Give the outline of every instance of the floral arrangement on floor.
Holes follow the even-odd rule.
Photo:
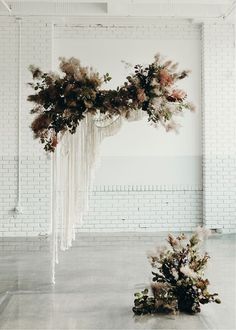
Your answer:
[[[160,55],[156,55],[153,62],[149,65],[145,67],[141,65],[135,65],[134,69],[134,73],[127,77],[123,85],[114,90],[106,90],[101,88],[102,84],[107,82],[112,79],[109,74],[102,75],[88,67],[83,67],[78,59],[72,58],[68,59],[60,58],[60,68],[62,75],[51,72],[45,73],[35,66],[30,66],[33,78],[33,82],[28,84],[34,89],[35,93],[28,96],[28,101],[33,102],[34,106],[30,113],[37,114],[31,125],[35,138],[39,138],[43,144],[46,151],[54,151],[58,141],[58,134],[68,131],[72,134],[75,133],[80,121],[83,120],[88,113],[93,114],[102,113],[111,117],[119,115],[128,118],[132,112],[141,109],[148,114],[148,120],[156,125],[160,124],[164,126],[167,131],[172,129],[177,130],[178,125],[173,119],[174,115],[181,113],[186,109],[194,110],[194,106],[186,100],[187,94],[182,90],[176,88],[176,82],[188,76],[189,70],[177,71],[177,64],[170,61],[165,62],[161,60]]]
[[[206,253],[202,256],[199,252],[199,246],[203,239],[205,239],[210,232],[202,228],[198,228],[188,241],[184,233],[176,237],[171,234],[168,235],[167,241],[169,244],[170,248],[165,247],[160,249],[157,249],[148,256],[149,261],[153,269],[153,279],[151,285],[152,294],[150,297],[148,288],[135,294],[133,312],[138,315],[162,312],[174,312],[181,311],[189,313],[197,313],[201,311],[200,304],[206,304],[210,302],[221,303],[217,293],[211,294],[208,291],[209,280],[203,278],[205,269],[210,255]]]

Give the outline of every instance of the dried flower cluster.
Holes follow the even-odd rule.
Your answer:
[[[99,112],[110,116],[119,115],[128,118],[132,111],[136,111],[140,108],[148,114],[148,120],[155,124],[160,123],[168,130],[172,129],[176,130],[177,126],[172,117],[186,109],[194,110],[194,106],[190,103],[186,101],[186,93],[176,88],[175,83],[187,76],[189,72],[185,70],[178,72],[176,63],[169,61],[162,63],[159,55],[156,55],[153,62],[146,67],[139,65],[134,66],[134,73],[126,78],[126,82],[115,90],[105,90],[101,88],[102,84],[109,81],[111,78],[108,73],[102,76],[91,68],[81,66],[80,61],[74,58],[67,60],[63,58],[60,59],[60,69],[63,74],[61,76],[51,72],[47,73],[43,73],[40,69],[33,66],[30,67],[33,77],[34,82],[29,84],[34,90],[35,94],[28,96],[28,100],[35,104],[31,112],[38,114],[31,125],[35,138],[39,138],[44,145],[45,150],[53,152],[58,142],[58,134],[67,131],[74,134],[80,121],[84,119],[87,113],[95,114]]]
[[[209,256],[206,252],[202,257],[199,252],[199,243],[207,236],[208,232],[202,228],[198,228],[188,241],[184,234],[176,237],[170,234],[167,240],[170,246],[170,250],[166,247],[156,250],[148,256],[149,261],[152,267],[155,271],[152,272],[153,276],[153,281],[151,284],[152,297],[148,295],[148,288],[135,294],[135,298],[133,312],[138,315],[151,313],[166,312],[174,312],[181,311],[189,313],[195,313],[200,312],[200,304],[205,304],[211,302],[220,303],[217,293],[211,294],[208,291],[209,280],[203,278],[205,269]]]

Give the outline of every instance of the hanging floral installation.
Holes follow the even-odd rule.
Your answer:
[[[124,119],[131,121],[141,120],[146,115],[147,119],[155,126],[162,125],[168,131],[172,129],[177,131],[178,125],[174,120],[175,115],[183,113],[187,109],[194,110],[194,106],[188,101],[186,93],[176,87],[176,83],[189,75],[187,70],[178,71],[176,63],[161,60],[160,55],[155,55],[154,62],[146,66],[138,65],[134,66],[134,72],[127,77],[123,85],[114,90],[108,89],[103,89],[104,84],[112,80],[109,74],[101,75],[92,68],[82,66],[79,60],[74,58],[66,59],[60,58],[60,74],[51,72],[45,73],[35,66],[30,66],[34,81],[29,84],[34,89],[34,94],[28,96],[28,100],[34,104],[31,112],[35,117],[31,125],[35,138],[39,139],[47,152],[53,152],[53,190],[52,195],[53,199],[52,226],[53,248],[53,262],[52,281],[55,282],[55,265],[58,261],[58,249],[64,250],[69,248],[75,238],[75,229],[82,224],[84,215],[88,208],[89,193],[93,185],[94,171],[98,160],[100,144],[107,137],[114,135],[121,129]]]
[[[207,229],[198,228],[188,241],[184,234],[176,237],[169,233],[167,240],[170,248],[164,247],[151,252],[148,258],[153,270],[152,272],[153,278],[151,285],[152,296],[148,294],[149,290],[145,288],[142,292],[135,293],[133,312],[138,315],[163,312],[174,312],[181,311],[189,313],[197,313],[201,311],[200,304],[206,304],[210,302],[221,303],[217,293],[211,294],[208,291],[209,280],[203,278],[205,269],[209,258],[208,254],[201,255],[199,251],[199,246],[209,233]]]
[[[181,71],[177,70],[178,64],[171,61],[162,61],[160,55],[156,55],[153,62],[149,66],[144,66],[139,64],[134,66],[134,73],[128,76],[123,85],[114,90],[108,90],[102,89],[102,85],[112,79],[108,73],[102,76],[91,68],[87,67],[83,67],[78,59],[72,58],[67,60],[63,58],[60,59],[60,69],[63,74],[61,76],[52,72],[44,73],[38,68],[30,66],[34,81],[29,84],[34,90],[35,94],[28,96],[28,100],[35,104],[30,113],[37,114],[31,125],[35,138],[39,138],[43,144],[46,151],[54,151],[59,141],[58,136],[60,132],[62,136],[67,131],[74,134],[81,121],[89,114],[95,115],[100,114],[104,114],[110,118],[121,116],[128,119],[133,113],[139,109],[146,113],[150,122],[163,125],[167,131],[172,129],[176,130],[178,126],[173,117],[187,109],[194,110],[194,106],[186,100],[187,96],[185,92],[176,87],[176,83],[188,76],[189,71],[185,70]]]

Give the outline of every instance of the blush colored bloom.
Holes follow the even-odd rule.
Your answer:
[[[172,77],[167,70],[163,69],[159,71],[161,72],[159,74],[160,78],[160,84],[164,86],[167,86],[173,84],[173,79]]]
[[[180,245],[179,244],[179,240],[173,235],[169,233],[168,235],[168,239],[167,239],[170,244],[172,247]]]
[[[34,120],[31,125],[31,127],[36,136],[38,136],[36,135],[45,129],[48,129],[49,124],[51,123],[51,119],[49,118],[47,114],[43,113],[41,114],[39,114]]]
[[[138,89],[137,94],[137,98],[140,102],[144,102],[146,99],[146,95],[144,89]]]
[[[57,146],[58,142],[57,136],[55,134],[52,138],[52,142],[51,143],[52,147],[56,148],[55,147]]]
[[[182,90],[174,89],[172,92],[171,97],[179,101],[181,101],[185,98],[187,94]]]

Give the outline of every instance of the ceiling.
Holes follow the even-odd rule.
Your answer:
[[[213,19],[225,19],[231,21],[236,22],[236,0],[66,0],[40,0],[0,0],[0,16],[10,15],[17,16],[41,16],[66,17],[70,16],[99,17],[146,17],[183,18],[196,20]]]

